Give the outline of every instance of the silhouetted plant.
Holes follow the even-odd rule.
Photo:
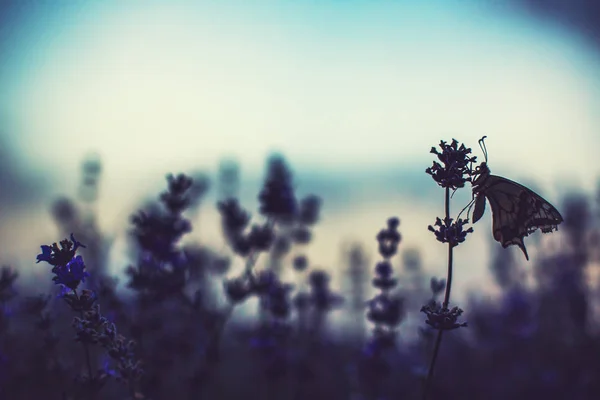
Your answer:
[[[436,218],[435,227],[429,226],[429,230],[434,233],[437,241],[448,244],[448,265],[444,299],[443,303],[439,303],[434,300],[425,305],[421,310],[427,317],[426,323],[438,332],[423,393],[423,400],[427,399],[432,383],[434,369],[441,343],[443,331],[450,330],[466,325],[466,323],[459,323],[458,319],[463,311],[457,307],[449,308],[450,297],[453,273],[453,249],[465,240],[468,233],[473,232],[472,228],[464,229],[469,220],[459,218],[455,220],[450,217],[450,191],[464,187],[465,183],[470,181],[471,170],[468,165],[475,161],[475,157],[468,157],[472,149],[466,148],[463,143],[459,148],[457,140],[453,140],[451,145],[442,140],[439,145],[443,152],[440,152],[433,146],[430,153],[436,154],[441,164],[436,161],[426,171],[438,185],[445,189],[445,215],[444,219]]]
[[[44,277],[27,281],[7,267],[0,271],[0,398],[64,400],[124,398],[142,400],[221,398],[326,399],[415,398],[424,393],[421,383],[434,369],[422,360],[424,351],[435,363],[435,380],[428,382],[430,398],[487,399],[492,400],[542,398],[594,399],[600,390],[597,377],[600,372],[597,304],[600,299],[595,279],[592,232],[600,225],[596,214],[583,194],[566,195],[564,231],[539,243],[532,275],[504,250],[494,251],[489,268],[499,291],[485,294],[484,289],[467,293],[470,329],[444,335],[443,352],[436,341],[443,331],[463,325],[459,309],[449,305],[452,274],[444,279],[430,276],[417,248],[403,250],[401,264],[393,262],[400,242],[399,221],[393,217],[378,235],[379,255],[370,284],[377,292],[366,302],[368,260],[359,244],[346,248],[342,271],[350,286],[346,302],[335,288],[336,269],[315,268],[316,255],[309,258],[305,246],[318,239],[313,228],[320,219],[321,199],[315,195],[297,196],[291,169],[281,155],[267,159],[266,177],[260,189],[258,217],[245,210],[239,197],[239,166],[234,163],[224,164],[214,185],[228,253],[186,238],[210,188],[209,178],[202,174],[169,176],[167,190],[155,201],[135,212],[132,222],[132,266],[127,270],[126,289],[106,273],[106,237],[94,226],[96,193],[56,202],[53,210],[62,231],[73,229],[86,248],[73,237],[53,246],[43,246],[38,260],[52,263],[52,290],[61,286],[58,296],[44,294]],[[464,186],[465,160],[470,159],[463,145],[442,143],[437,162],[428,171],[447,192]],[[471,231],[459,215],[455,220],[440,216],[431,228],[437,240],[449,246],[449,254]],[[84,185],[98,187],[100,167],[92,157],[83,168]],[[367,339],[338,324],[340,312],[351,316],[350,324],[373,326]],[[413,321],[421,309],[426,314],[426,324]],[[418,323],[421,334],[416,341],[410,334]],[[135,349],[120,333],[136,341]],[[82,345],[73,346],[72,333]]]

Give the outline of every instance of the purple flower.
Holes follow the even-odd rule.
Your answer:
[[[56,276],[52,280],[57,284],[61,284],[73,290],[77,289],[77,288],[81,282],[85,282],[85,278],[90,276],[85,270],[85,265],[82,257],[78,255],[65,265],[58,265],[53,268],[52,271]]]
[[[38,255],[36,263],[44,261],[54,266],[63,266],[72,260],[76,252],[79,247],[85,248],[86,246],[79,242],[75,239],[72,232],[70,236],[71,240],[66,239],[60,242],[61,247],[59,248],[57,244],[53,242],[52,246],[44,245],[41,246],[42,253]]]

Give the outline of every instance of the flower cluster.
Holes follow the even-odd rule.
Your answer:
[[[268,222],[261,225],[257,224],[253,224],[248,233],[244,233],[250,222],[251,215],[240,206],[238,200],[231,198],[218,203],[218,209],[221,214],[222,225],[225,236],[234,252],[243,257],[248,256],[251,252],[255,252],[265,251],[269,249],[274,240],[274,234],[272,225]]]
[[[85,269],[85,265],[81,256],[74,256],[79,247],[85,248],[85,246],[76,240],[71,233],[70,240],[66,239],[60,242],[60,249],[55,242],[51,246],[45,245],[41,246],[42,253],[37,256],[37,263],[44,261],[53,266],[52,271],[55,275],[53,281],[57,284],[63,285],[72,290],[76,290],[81,282],[85,282],[85,278],[90,275]]]
[[[464,187],[466,182],[470,182],[470,171],[469,164],[476,161],[476,157],[469,157],[471,149],[465,147],[463,143],[458,147],[458,142],[454,138],[452,143],[448,144],[444,141],[440,141],[439,147],[443,150],[441,152],[432,146],[430,153],[436,154],[441,164],[434,160],[432,167],[426,169],[426,173],[432,176],[435,182],[442,187],[453,190]]]
[[[427,317],[426,323],[436,330],[452,330],[461,327],[467,327],[467,322],[459,323],[458,318],[463,314],[463,310],[457,307],[453,307],[451,310],[445,307],[439,302],[433,300],[421,308],[421,312],[425,313]]]
[[[105,349],[106,353],[116,364],[116,370],[111,370],[111,375],[120,381],[126,383],[137,382],[141,377],[143,372],[140,361],[135,359],[135,355],[134,351],[135,343],[133,340],[128,340],[122,335],[117,333],[117,327],[100,313],[100,308],[98,304],[95,304],[83,312],[83,317],[74,317],[72,324],[76,332],[76,341],[88,344],[98,344]],[[104,373],[108,370],[105,368]]]
[[[42,253],[37,256],[37,262],[44,261],[53,266],[52,272],[56,275],[52,280],[62,287],[61,296],[73,311],[80,313],[80,317],[74,317],[72,324],[76,333],[75,341],[83,343],[86,355],[88,374],[78,378],[80,390],[84,390],[92,396],[104,386],[109,375],[103,369],[94,375],[89,352],[89,345],[98,344],[105,349],[109,357],[113,359],[117,365],[117,372],[113,376],[128,385],[131,391],[135,392],[134,388],[143,373],[140,362],[135,360],[133,350],[134,342],[125,340],[123,336],[117,334],[116,326],[100,314],[96,292],[85,289],[78,293],[77,288],[89,275],[85,269],[85,265],[81,256],[75,254],[79,247],[86,248],[83,244],[77,241],[71,233],[70,240],[66,239],[60,242],[60,249],[56,243],[50,246],[45,245],[41,246]],[[48,317],[42,313],[48,302],[48,298],[39,297],[30,301],[28,307],[34,312],[41,315],[43,324],[48,327]]]
[[[435,228],[429,224],[428,230],[434,233],[436,237],[436,240],[442,243],[449,243],[452,247],[456,247],[461,243],[465,241],[467,234],[473,232],[473,228],[471,227],[465,230],[464,226],[469,223],[468,219],[464,220],[459,218],[455,221],[451,218],[444,218],[443,221],[438,217],[436,217]]]

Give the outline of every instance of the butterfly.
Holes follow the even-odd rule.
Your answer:
[[[529,257],[523,239],[538,228],[544,233],[549,233],[558,229],[558,225],[563,222],[563,218],[559,212],[554,206],[537,194],[523,185],[502,177],[491,174],[487,162],[487,152],[484,141],[486,135],[478,141],[485,157],[485,162],[481,162],[472,173],[472,181],[473,199],[470,204],[474,204],[472,223],[476,223],[483,215],[485,210],[486,200],[490,203],[492,213],[493,229],[493,237],[505,248],[511,245],[517,245],[523,252],[528,261]]]

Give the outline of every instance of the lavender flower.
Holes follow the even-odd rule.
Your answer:
[[[439,228],[434,228],[432,225],[428,226],[428,230],[434,233],[438,241],[442,243],[449,243],[452,247],[456,247],[461,243],[465,241],[467,234],[474,232],[472,227],[464,231],[464,225],[468,224],[468,219],[464,220],[460,218],[454,222],[452,218],[444,218],[443,223],[440,218],[436,218],[435,226]]]
[[[90,276],[88,272],[85,271],[85,265],[81,256],[78,255],[64,266],[55,266],[51,271],[56,275],[53,279],[54,283],[63,285],[73,290],[77,289],[77,288],[81,282],[85,282],[85,278]]]
[[[469,157],[471,149],[465,147],[463,143],[459,148],[457,140],[453,139],[450,145],[441,140],[439,146],[442,150],[441,154],[435,147],[432,147],[430,152],[437,155],[438,159],[444,165],[434,161],[432,167],[426,169],[426,173],[430,175],[441,187],[453,190],[464,187],[465,183],[469,182],[470,174],[469,164],[476,161],[476,157]]]
[[[37,256],[38,262],[44,261],[54,266],[52,271],[55,275],[52,280],[63,287],[61,296],[73,311],[79,312],[80,317],[74,317],[72,324],[76,334],[75,341],[83,343],[87,367],[87,375],[77,376],[76,385],[78,396],[94,397],[104,386],[109,375],[103,369],[94,375],[90,355],[89,345],[99,344],[106,349],[108,355],[116,361],[120,372],[120,379],[126,381],[133,394],[136,381],[141,377],[142,371],[138,362],[134,362],[132,350],[133,342],[129,342],[128,346],[123,345],[124,338],[116,335],[116,326],[100,314],[96,293],[90,290],[82,290],[80,294],[76,291],[79,285],[89,275],[85,270],[85,264],[81,256],[75,254],[77,248],[86,247],[76,240],[71,233],[71,240],[62,240],[60,249],[55,243],[51,246],[42,246],[42,253]],[[39,313],[41,319],[38,325],[44,331],[48,331],[50,319],[43,312],[49,299],[41,297],[37,299],[29,301],[28,308]],[[51,340],[52,336],[46,335]]]
[[[45,245],[41,245],[42,253],[38,255],[36,263],[44,261],[54,266],[64,266],[74,258],[76,252],[79,247],[85,248],[86,246],[79,242],[75,239],[72,232],[70,236],[70,241],[66,239],[60,242],[61,248],[55,242],[51,246]]]
[[[278,155],[270,157],[268,164],[268,169],[263,188],[259,194],[260,212],[264,216],[273,218],[282,222],[290,222],[295,217],[298,210],[298,206],[293,187],[292,174],[284,158]]]
[[[464,187],[466,182],[472,182],[471,169],[472,163],[476,161],[476,157],[470,157],[471,149],[465,147],[463,143],[459,146],[455,138],[449,146],[445,141],[440,141],[441,153],[433,146],[430,152],[436,155],[441,164],[434,160],[432,167],[426,169],[426,173],[430,175],[438,185],[445,189],[445,216],[443,220],[436,216],[435,228],[428,225],[428,230],[434,233],[437,241],[448,244],[448,255],[447,284],[444,284],[445,294],[443,304],[438,304],[434,301],[422,307],[421,311],[427,315],[426,323],[439,331],[430,363],[423,394],[423,400],[427,399],[432,382],[434,369],[441,343],[443,331],[457,328],[467,324],[459,324],[456,319],[462,314],[462,310],[457,307],[449,309],[453,267],[453,248],[465,241],[467,234],[473,232],[472,228],[465,230],[464,227],[469,221],[458,218],[455,222],[450,216],[450,192]],[[439,288],[432,280],[431,288],[435,296]]]
[[[453,307],[452,309],[442,306],[440,302],[431,301],[430,303],[422,307],[421,311],[427,315],[426,323],[436,330],[452,330],[461,327],[467,327],[467,323],[459,323],[458,318],[463,314],[463,310],[457,307]]]
[[[75,240],[74,235],[71,233],[71,241],[66,239],[60,242],[61,246],[60,250],[55,242],[52,246],[41,245],[42,253],[37,256],[37,262],[44,261],[53,265],[52,271],[55,275],[53,281],[57,284],[63,285],[71,290],[75,290],[81,282],[85,282],[85,278],[89,277],[89,273],[85,271],[85,265],[81,256],[75,256],[76,250],[80,247],[86,248],[83,244]]]

